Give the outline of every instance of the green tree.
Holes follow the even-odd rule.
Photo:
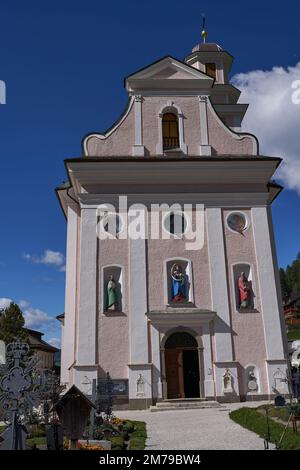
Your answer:
[[[24,327],[25,322],[22,311],[16,303],[12,302],[7,308],[1,310],[0,315],[0,339],[4,341],[6,344],[10,342],[16,338],[20,338],[26,340],[28,339],[28,334]]]
[[[281,287],[283,301],[284,300],[288,298],[290,294],[290,290],[288,285],[286,273],[284,269],[280,267],[279,272]]]

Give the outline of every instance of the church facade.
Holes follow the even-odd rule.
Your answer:
[[[233,57],[215,43],[203,43],[195,46],[183,62],[168,56],[125,78],[125,85],[129,95],[128,105],[118,121],[107,132],[88,134],[83,141],[83,156],[65,160],[69,182],[56,189],[67,223],[67,253],[65,314],[62,320],[62,348],[61,381],[69,385],[76,384],[84,393],[91,394],[93,381],[109,373],[113,381],[116,400],[133,408],[147,408],[162,400],[194,398],[224,402],[267,398],[279,393],[288,393],[285,332],[270,207],[282,188],[271,180],[281,158],[260,155],[257,140],[253,135],[239,132],[248,105],[238,103],[240,92],[227,80]]]

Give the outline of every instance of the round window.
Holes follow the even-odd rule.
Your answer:
[[[185,233],[187,226],[187,224],[186,219],[182,213],[178,213],[172,212],[166,216],[164,220],[164,229],[173,235],[179,236]]]
[[[241,233],[247,228],[247,221],[246,216],[242,213],[238,212],[234,212],[230,214],[229,214],[227,218],[227,223],[229,228],[234,231]]]

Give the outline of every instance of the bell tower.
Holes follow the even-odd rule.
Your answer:
[[[248,105],[239,103],[240,91],[229,82],[229,76],[233,61],[233,56],[216,43],[210,43],[205,41],[209,33],[205,29],[205,23],[204,21],[201,35],[204,41],[193,46],[192,52],[184,60],[185,63],[202,72],[215,80],[210,95],[210,99],[217,113],[224,123],[234,131],[238,133],[241,129],[241,124],[248,107]]]

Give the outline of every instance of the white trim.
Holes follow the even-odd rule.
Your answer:
[[[135,95],[134,112],[135,110],[135,142],[133,146],[132,151],[133,156],[144,156],[145,152],[145,149],[143,145],[142,123],[142,105],[143,99],[142,95]]]
[[[147,310],[147,295],[146,254],[146,241],[140,238],[135,240],[128,237],[129,269],[128,275],[129,295],[129,305],[130,313],[129,317],[130,323],[130,364],[142,364],[148,362],[148,337],[147,318],[145,314]],[[130,214],[127,221],[130,225]]]
[[[123,123],[129,114],[132,108],[135,101],[135,97],[131,95],[129,105],[126,112],[118,122],[106,133],[96,133],[88,135],[84,140],[83,143],[84,152],[85,156],[89,156],[88,149],[87,150],[88,142],[91,138],[96,138],[101,140],[105,140],[106,139]]]
[[[67,212],[68,217],[67,222],[67,241],[66,264],[66,276],[65,299],[65,312],[64,325],[67,328],[63,328],[61,354],[61,381],[65,383],[69,383],[69,368],[74,362],[75,358],[76,336],[76,299],[77,277],[78,273],[77,268],[78,236],[79,227],[78,220],[78,206],[72,205],[68,205]]]
[[[211,148],[209,144],[209,131],[208,127],[207,108],[207,104],[208,96],[206,95],[200,95],[198,97],[199,101],[199,105],[200,127],[200,143],[199,154],[202,155],[210,156],[211,154]]]
[[[267,206],[269,194],[265,191],[260,193],[181,193],[180,196],[181,205],[186,204],[204,204],[207,209],[207,207],[236,208],[238,211],[242,207],[249,209],[250,206],[263,207]],[[178,203],[178,194],[167,193],[143,194],[135,194],[128,194],[128,206],[137,203],[145,204],[148,208],[152,204],[164,204],[173,205]],[[92,207],[97,208],[99,204],[105,204],[108,200],[116,206],[118,206],[119,196],[115,194],[79,194],[79,200],[81,208],[85,208]]]
[[[211,336],[210,323],[202,324],[202,331],[203,353],[203,365],[204,393],[205,397],[215,397],[215,389],[214,370],[212,358],[212,347]]]
[[[150,329],[151,341],[151,346],[152,362],[153,366],[152,371],[152,398],[162,398],[163,394],[162,393],[162,374],[161,365],[160,342],[160,333],[158,329],[151,323]]]
[[[97,236],[96,232],[97,216],[97,211],[94,209],[81,209],[80,236],[80,260],[78,306],[78,321],[77,336],[78,340],[77,347],[77,365],[80,366],[84,364],[94,365],[97,361],[96,355],[97,321],[97,280],[96,276],[97,272]]]
[[[263,321],[267,360],[284,358],[284,348],[281,327],[281,321],[280,317],[281,313],[278,301],[275,277],[275,270],[270,235],[268,214],[266,207],[255,207],[251,209],[256,259],[257,272],[259,281],[262,316]]]
[[[215,335],[215,347],[216,351],[215,360],[219,362],[227,362],[233,360],[233,351],[231,327],[230,308],[228,288],[227,269],[225,257],[224,231],[222,213],[221,208],[206,208],[207,234],[209,261],[210,285],[214,287],[211,290],[212,310],[216,311],[218,316],[216,320]]]

